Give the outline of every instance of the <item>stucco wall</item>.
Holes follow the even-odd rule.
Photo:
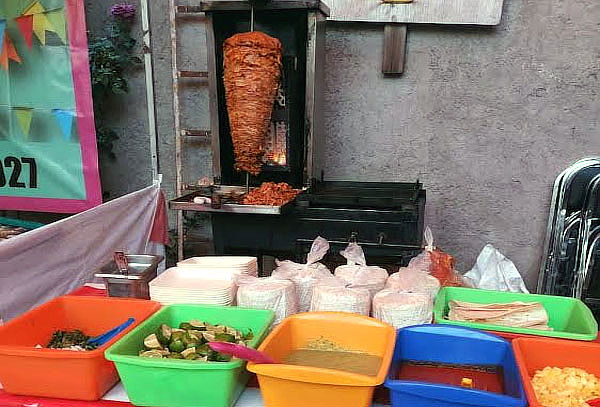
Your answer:
[[[151,184],[152,180],[148,127],[146,105],[146,91],[143,65],[131,67],[128,72],[128,77],[130,89],[129,93],[112,98],[109,102],[107,113],[110,127],[116,131],[120,138],[113,144],[116,159],[112,160],[107,157],[100,156],[100,167],[103,190],[111,199],[142,188]],[[85,0],[89,38],[103,36],[103,30],[109,18],[109,10],[111,5],[117,1],[97,1]],[[136,51],[141,57],[141,33],[140,20],[138,17],[132,34],[139,42]],[[130,2],[136,4],[139,2]]]
[[[507,0],[501,25],[493,28],[409,26],[406,73],[401,78],[385,78],[381,75],[382,27],[377,25],[329,24],[327,37],[326,80],[326,179],[390,181],[422,180],[428,192],[427,222],[433,229],[437,244],[456,256],[461,270],[468,269],[485,243],[492,243],[516,263],[531,286],[537,273],[553,178],[570,162],[585,155],[600,154],[600,100],[598,96],[600,88],[600,4],[595,0],[572,2],[552,0]],[[168,192],[174,192],[174,146],[168,18],[165,3],[152,1],[152,20],[157,89],[160,163]],[[183,58],[185,69],[205,68],[204,33],[200,23],[187,22],[184,44],[188,56]],[[184,117],[196,127],[207,127],[207,90],[198,88],[186,93],[183,104],[190,107]],[[209,146],[196,142],[187,158],[186,182],[210,174]],[[119,154],[119,160],[109,181],[120,188],[124,181],[130,186],[142,183],[142,173],[126,174],[133,161]],[[134,139],[145,133],[133,123],[146,118],[141,101],[130,105],[132,115],[124,124]],[[145,148],[130,148],[128,139],[121,139],[119,146],[143,165]]]

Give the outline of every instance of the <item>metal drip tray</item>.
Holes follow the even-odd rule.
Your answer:
[[[237,186],[213,186],[211,187],[206,187],[170,201],[170,209],[177,210],[196,211],[214,213],[250,214],[263,215],[280,215],[285,213],[294,206],[295,199],[281,206],[253,205],[246,205],[239,203],[245,194],[245,187]],[[201,197],[214,199],[215,194],[220,197],[222,203],[218,206],[206,203],[202,204],[194,202],[194,198]]]

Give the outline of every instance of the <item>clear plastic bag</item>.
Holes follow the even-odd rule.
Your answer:
[[[318,279],[331,277],[332,275],[328,268],[319,262],[326,254],[329,249],[329,243],[323,237],[317,237],[313,243],[307,257],[307,263],[303,264],[293,262],[289,260],[282,261],[276,260],[277,267],[272,273],[273,278],[283,279],[291,281],[294,283],[298,297],[298,301],[299,312],[309,312],[314,285]]]
[[[433,314],[433,300],[428,293],[397,292],[392,290],[387,289],[381,291],[374,296],[373,301],[373,317],[378,319],[391,325],[398,329],[414,325],[427,324],[432,322]]]
[[[274,326],[278,324],[287,317],[298,312],[298,297],[294,285],[291,281],[270,277],[260,278],[249,276],[240,276],[235,280],[238,286],[236,299],[239,307],[271,310],[275,312]]]
[[[440,289],[440,283],[438,279],[432,276],[427,272],[416,268],[406,267],[401,267],[397,272],[390,275],[385,285],[385,288],[398,292],[417,293],[424,293],[428,294],[434,299]]]
[[[371,294],[367,289],[361,288],[350,288],[343,280],[336,277],[330,277],[330,278],[319,280],[314,289],[311,302],[310,311],[331,311],[355,313],[368,316],[370,311],[371,299]]]
[[[356,288],[363,288],[368,290],[372,297],[379,291],[384,288],[388,275],[387,270],[377,266],[367,266],[365,256],[361,247],[355,243],[350,243],[346,249],[339,253],[347,260],[347,264],[340,266],[335,269],[335,276],[344,280],[349,287]]]
[[[433,235],[428,225],[425,230],[424,236],[426,243],[424,251],[410,261],[408,267],[414,269],[424,271],[437,278],[442,286],[462,286],[463,284],[461,275],[455,271],[454,266],[455,262],[452,256],[436,248],[433,244]]]

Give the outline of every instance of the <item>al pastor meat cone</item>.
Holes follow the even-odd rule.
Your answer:
[[[224,43],[224,81],[231,136],[233,141],[236,169],[240,171],[246,171],[254,175],[260,174],[264,152],[265,139],[270,123],[273,106],[280,80],[281,70],[282,47],[279,40],[257,31],[237,34],[227,39]]]

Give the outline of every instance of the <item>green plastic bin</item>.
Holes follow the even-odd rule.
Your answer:
[[[215,324],[224,324],[245,332],[251,328],[255,335],[249,346],[256,348],[262,341],[266,335],[274,318],[273,311],[227,307],[195,305],[173,305],[165,307],[106,350],[105,355],[108,360],[114,361],[126,391],[132,404],[139,406],[168,407],[231,407],[237,400],[246,385],[249,375],[245,368],[245,362],[238,359],[227,362],[205,362],[171,359],[159,359],[145,358],[137,356],[143,345],[143,339],[157,329],[163,323],[176,328],[180,323],[194,319]]]
[[[591,341],[596,339],[598,334],[598,324],[589,308],[582,301],[573,298],[544,295],[504,292],[453,287],[445,287],[437,295],[434,307],[434,317],[436,323],[464,326],[484,330],[552,337],[576,340]],[[474,323],[448,320],[446,317],[449,311],[448,303],[452,300],[479,303],[508,303],[516,301],[541,303],[549,315],[549,326],[554,330],[546,331],[533,329],[504,326],[492,324]]]

